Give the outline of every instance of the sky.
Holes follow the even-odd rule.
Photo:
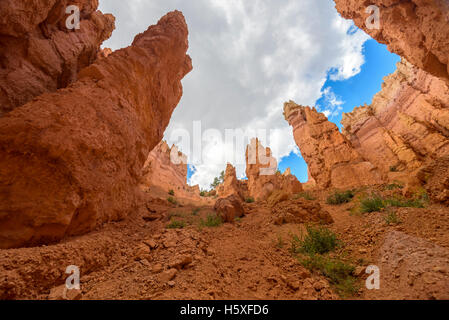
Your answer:
[[[116,29],[111,38],[102,45],[116,50],[130,45],[135,35],[146,30],[168,12],[176,9],[183,12],[189,28],[189,54],[192,58],[194,70],[183,79],[184,94],[165,133],[165,139],[171,144],[176,144],[189,158],[189,183],[206,189],[225,167],[227,162],[234,164],[239,178],[245,178],[245,147],[251,138],[258,136],[265,146],[270,146],[282,172],[289,166],[302,183],[307,181],[307,167],[293,138],[292,129],[283,117],[283,103],[290,100],[302,105],[315,106],[339,126],[342,112],[349,112],[355,107],[370,102],[374,94],[380,90],[383,77],[394,71],[398,57],[388,52],[384,46],[378,44],[362,31],[354,27],[353,23],[340,17],[332,0],[159,0],[102,0],[99,8],[105,13],[112,13],[116,18]]]

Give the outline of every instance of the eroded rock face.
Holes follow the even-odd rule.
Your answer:
[[[122,219],[132,210],[138,198],[138,184],[143,166],[149,153],[161,140],[172,113],[182,95],[181,79],[192,69],[191,60],[186,54],[188,47],[188,30],[182,13],[176,11],[168,14],[142,34],[137,35],[130,47],[115,52],[84,69],[78,74],[78,81],[66,88],[52,93],[44,94],[0,118],[0,244],[2,248],[45,243],[58,240],[65,236],[84,233],[107,221]]]
[[[381,43],[387,44],[389,50],[405,58],[411,63],[433,75],[442,78],[449,84],[449,2],[445,0],[372,0],[368,2],[363,0],[334,0],[338,11],[345,18],[354,20],[355,24]],[[366,8],[370,5],[377,5],[380,9],[380,29],[369,29],[366,22],[371,13],[367,13]]]
[[[303,199],[298,199],[294,200],[289,200],[278,203],[272,208],[273,222],[277,225],[281,225],[289,223],[293,223],[298,224],[303,223],[316,222],[322,224],[331,224],[334,222],[331,216],[327,211],[323,210],[320,204],[315,201],[311,201]]]
[[[382,179],[381,175],[377,168],[371,163],[365,160],[354,148],[351,144],[339,131],[336,125],[328,121],[324,114],[318,112],[313,108],[300,106],[291,101],[284,104],[284,114],[285,118],[293,128],[295,141],[299,147],[304,158],[308,165],[309,173],[315,182],[317,187],[323,189],[332,187],[341,189],[367,185],[372,185],[381,183]]]
[[[242,204],[242,200],[236,195],[232,195],[225,198],[221,198],[217,200],[215,204],[214,209],[221,218],[223,222],[227,222],[231,223],[234,222],[235,218],[239,218],[244,216],[245,212]]]
[[[145,191],[151,193],[158,192],[162,195],[166,196],[171,191],[173,191],[173,196],[189,200],[200,200],[200,191],[199,186],[192,187],[187,184],[187,176],[188,172],[187,163],[187,157],[179,151],[179,149],[175,146],[169,147],[165,141],[161,141],[150,153],[143,169],[143,177],[141,183],[141,188]]]
[[[358,152],[375,165],[391,180],[403,180],[407,182],[415,177],[417,171],[425,164],[431,163],[434,159],[449,156],[449,87],[441,80],[415,67],[403,59],[397,66],[397,71],[384,79],[384,83],[380,92],[376,94],[371,105],[357,108],[353,112],[343,115],[343,133],[352,143]]]
[[[376,299],[384,299],[393,296],[397,299],[417,299],[442,300],[449,299],[449,279],[447,275],[449,262],[449,250],[434,244],[423,239],[411,236],[401,232],[393,231],[386,235],[385,239],[380,251],[381,286],[376,295]]]
[[[100,46],[103,41],[109,38],[114,28],[114,16],[97,11],[98,0],[38,0],[1,0],[0,5],[0,116],[26,103],[45,92],[52,92],[65,87],[76,81],[78,72],[83,68],[89,66],[96,58],[100,50]],[[66,8],[70,5],[77,5],[80,10],[80,29],[69,30],[66,26],[66,21],[71,15],[66,13]]]
[[[238,196],[242,201],[247,197],[248,193],[246,181],[238,180],[237,178],[236,171],[235,167],[231,164],[227,164],[227,167],[225,173],[224,181],[217,189],[219,196],[225,198],[229,196],[234,195]]]
[[[248,180],[248,191],[250,196],[257,200],[265,200],[276,190],[282,190],[290,194],[298,193],[302,191],[302,186],[298,179],[288,171],[283,175],[278,172],[278,164],[276,159],[272,157],[270,148],[264,148],[258,139],[253,139],[246,149],[246,162],[247,166],[246,173]]]

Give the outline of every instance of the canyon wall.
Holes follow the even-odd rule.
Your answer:
[[[343,114],[343,133],[363,156],[381,169],[383,173],[390,175],[390,180],[402,176],[406,181],[408,177],[413,177],[416,172],[426,162],[449,155],[449,87],[441,80],[403,60],[397,64],[397,70],[385,78],[380,92],[374,97],[371,105],[357,108],[351,113]]]
[[[317,112],[315,108],[303,107],[291,101],[284,104],[284,114],[285,118],[293,128],[295,141],[300,149],[301,153],[308,165],[309,173],[318,188],[322,189],[333,188],[343,189],[366,185],[381,184],[383,180],[380,172],[371,162],[367,161],[359,154],[348,140],[341,134],[336,125],[328,121],[325,115]]]
[[[80,71],[76,83],[52,93],[46,93],[4,115],[0,120],[0,248],[47,243],[59,240],[65,236],[81,234],[89,231],[107,221],[122,219],[133,209],[139,197],[138,184],[141,177],[141,171],[150,151],[161,141],[173,111],[182,96],[181,79],[192,69],[191,58],[186,54],[188,47],[188,30],[182,13],[176,11],[168,14],[145,32],[136,36],[130,47],[112,53]]]
[[[100,50],[100,46],[103,41],[109,38],[114,28],[114,16],[97,11],[98,0],[34,0],[1,0],[0,6],[0,116],[46,92],[52,92],[65,87],[77,80],[78,71],[94,62]],[[66,27],[66,21],[71,15],[66,13],[66,8],[70,5],[77,5],[80,10],[80,28],[71,30]]]
[[[369,1],[361,0],[334,0],[337,9],[344,18],[353,20],[355,24],[379,42],[387,45],[389,50],[405,58],[411,63],[423,70],[449,83],[449,2],[445,0],[373,0]],[[379,8],[380,18],[380,29],[370,28],[366,21],[373,12],[366,12],[368,6],[375,5]]]
[[[141,184],[143,191],[166,198],[173,190],[172,196],[189,200],[200,200],[200,190],[199,186],[190,187],[187,183],[187,176],[188,172],[187,163],[187,157],[179,151],[176,146],[169,147],[165,141],[161,141],[150,153],[144,166]]]
[[[389,50],[403,57],[396,72],[386,78],[382,90],[373,100],[371,105],[358,108],[343,118],[344,133],[360,153],[371,161],[392,179],[404,180],[415,186],[423,185],[433,200],[449,204],[449,175],[444,168],[449,164],[448,147],[448,124],[449,48],[449,2],[445,0],[374,0],[369,3],[361,0],[335,0],[337,9],[343,17],[354,20],[355,24],[381,43],[387,44]],[[380,28],[368,28],[366,20],[371,13],[366,13],[366,7],[372,4],[378,6],[380,15]]]
[[[270,148],[266,148],[260,143],[258,139],[252,139],[246,150],[246,175],[248,179],[247,183],[249,196],[259,201],[265,200],[276,190],[282,190],[290,194],[298,193],[302,191],[303,189],[301,184],[295,176],[291,175],[289,171],[284,175],[278,172],[278,161],[272,156]]]

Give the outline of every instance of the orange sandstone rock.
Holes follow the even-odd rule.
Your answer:
[[[217,213],[221,218],[223,222],[227,222],[232,223],[236,217],[237,218],[241,217],[245,214],[241,199],[236,195],[232,195],[226,198],[221,198],[216,201],[214,208]]]
[[[114,29],[115,18],[109,14],[104,15],[97,9],[99,0],[74,0],[69,2],[65,0],[1,0],[0,5],[0,116],[26,103],[43,93],[56,91],[57,89],[64,88],[75,81],[80,70],[94,62],[100,50],[100,46],[104,40],[108,39]],[[80,10],[80,28],[71,30],[66,27],[66,21],[70,15],[66,13],[66,8],[70,5],[77,5]]]
[[[151,193],[159,193],[165,196],[171,191],[173,191],[176,198],[182,198],[188,200],[200,201],[200,191],[199,186],[190,187],[187,183],[187,175],[188,171],[187,164],[187,157],[179,151],[179,149],[175,146],[169,147],[165,141],[161,141],[149,155],[143,169],[143,175],[141,183],[141,188],[145,191]]]
[[[225,198],[232,195],[237,195],[240,199],[244,200],[248,194],[247,186],[246,181],[238,180],[236,174],[236,170],[231,164],[227,164],[227,168],[226,169],[223,183],[217,188],[217,193],[218,191],[219,196]]]
[[[191,60],[186,54],[188,47],[188,30],[182,13],[176,11],[168,14],[145,32],[136,36],[131,46],[115,52],[84,69],[78,74],[78,81],[67,88],[43,95],[5,115],[0,120],[0,247],[4,248],[46,243],[59,240],[65,236],[85,233],[107,221],[122,219],[133,209],[139,196],[138,185],[142,168],[149,153],[161,140],[172,113],[182,95],[181,79],[192,69]]]
[[[352,143],[358,152],[375,165],[391,180],[403,180],[407,182],[416,175],[417,170],[433,159],[449,156],[449,88],[445,82],[415,67],[403,59],[397,66],[397,71],[384,79],[382,90],[374,97],[371,105],[357,108],[351,113],[343,114],[343,133]]]
[[[276,159],[272,157],[270,148],[264,148],[261,144],[258,139],[253,139],[246,149],[246,160],[247,166],[246,173],[248,180],[248,189],[249,195],[255,199],[261,201],[265,200],[276,190],[282,190],[290,194],[298,193],[302,191],[302,186],[298,179],[288,171],[283,175],[278,172],[278,164]]]
[[[308,166],[309,172],[318,187],[323,189],[331,187],[338,188],[349,188],[358,186],[378,184],[382,182],[381,174],[373,164],[365,160],[354,148],[351,144],[339,131],[336,125],[328,121],[324,114],[318,112],[313,108],[300,106],[291,101],[284,104],[284,114],[285,118],[293,128],[294,132],[294,137]]]
[[[414,65],[431,74],[441,78],[449,84],[449,2],[445,0],[372,0],[368,2],[363,0],[334,0],[338,10],[344,18],[352,19],[357,26],[362,29],[379,42],[387,45],[389,50],[405,58]],[[366,20],[372,13],[365,12],[369,5],[376,5],[380,10],[380,29],[369,29]]]
[[[334,222],[330,214],[326,211],[322,209],[320,204],[315,201],[311,201],[303,199],[298,199],[294,200],[290,200],[281,202],[277,204],[272,209],[273,221],[276,225],[280,225],[290,223],[300,224],[301,223],[315,222],[323,224],[331,224]]]

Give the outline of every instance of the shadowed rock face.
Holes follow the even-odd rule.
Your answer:
[[[324,114],[318,112],[313,108],[300,106],[291,101],[284,105],[284,114],[285,118],[293,128],[295,141],[299,147],[304,158],[308,165],[310,175],[316,183],[317,187],[324,189],[332,187],[337,188],[347,188],[359,186],[377,184],[382,182],[381,174],[373,164],[365,160],[354,148],[351,144],[339,131],[336,125],[328,121]]]
[[[187,157],[179,151],[176,146],[169,147],[165,141],[161,141],[150,153],[143,169],[143,176],[141,186],[143,190],[151,193],[153,191],[160,191],[163,195],[167,196],[169,191],[173,190],[175,198],[182,198],[188,200],[201,201],[199,185],[192,187],[187,184],[187,176],[188,172],[187,163]]]
[[[389,50],[405,58],[414,65],[435,76],[442,78],[449,84],[449,2],[445,0],[374,0],[370,1],[358,0],[334,0],[337,9],[344,18],[352,19],[357,26],[365,31],[380,43],[387,44]],[[379,30],[367,28],[366,19],[371,15],[366,12],[366,8],[370,5],[377,5],[380,9],[380,20],[381,26]]]
[[[192,68],[190,57],[186,55],[188,47],[188,31],[183,15],[176,11],[166,15],[157,24],[135,38],[132,46],[115,52],[84,69],[78,74],[78,81],[66,88],[52,93],[44,94],[0,118],[0,247],[4,248],[45,243],[58,240],[68,235],[75,235],[87,232],[106,221],[122,219],[132,210],[138,198],[138,184],[142,169],[149,152],[161,141],[173,111],[182,96],[181,80]]]
[[[383,173],[390,176],[390,180],[401,179],[407,180],[416,175],[416,171],[425,163],[441,157],[449,156],[449,89],[443,81],[415,67],[403,59],[397,66],[397,71],[386,78],[381,91],[374,97],[371,105],[357,108],[353,112],[343,115],[343,133],[363,156],[381,169]]]
[[[78,72],[83,68],[93,63],[100,51],[100,46],[103,41],[109,38],[114,28],[115,19],[112,15],[104,14],[97,10],[99,0],[1,0],[0,8],[0,116],[26,103],[45,92],[53,92],[76,81]],[[80,30],[69,30],[66,26],[66,21],[71,15],[66,13],[66,8],[70,5],[77,5],[80,9]]]

